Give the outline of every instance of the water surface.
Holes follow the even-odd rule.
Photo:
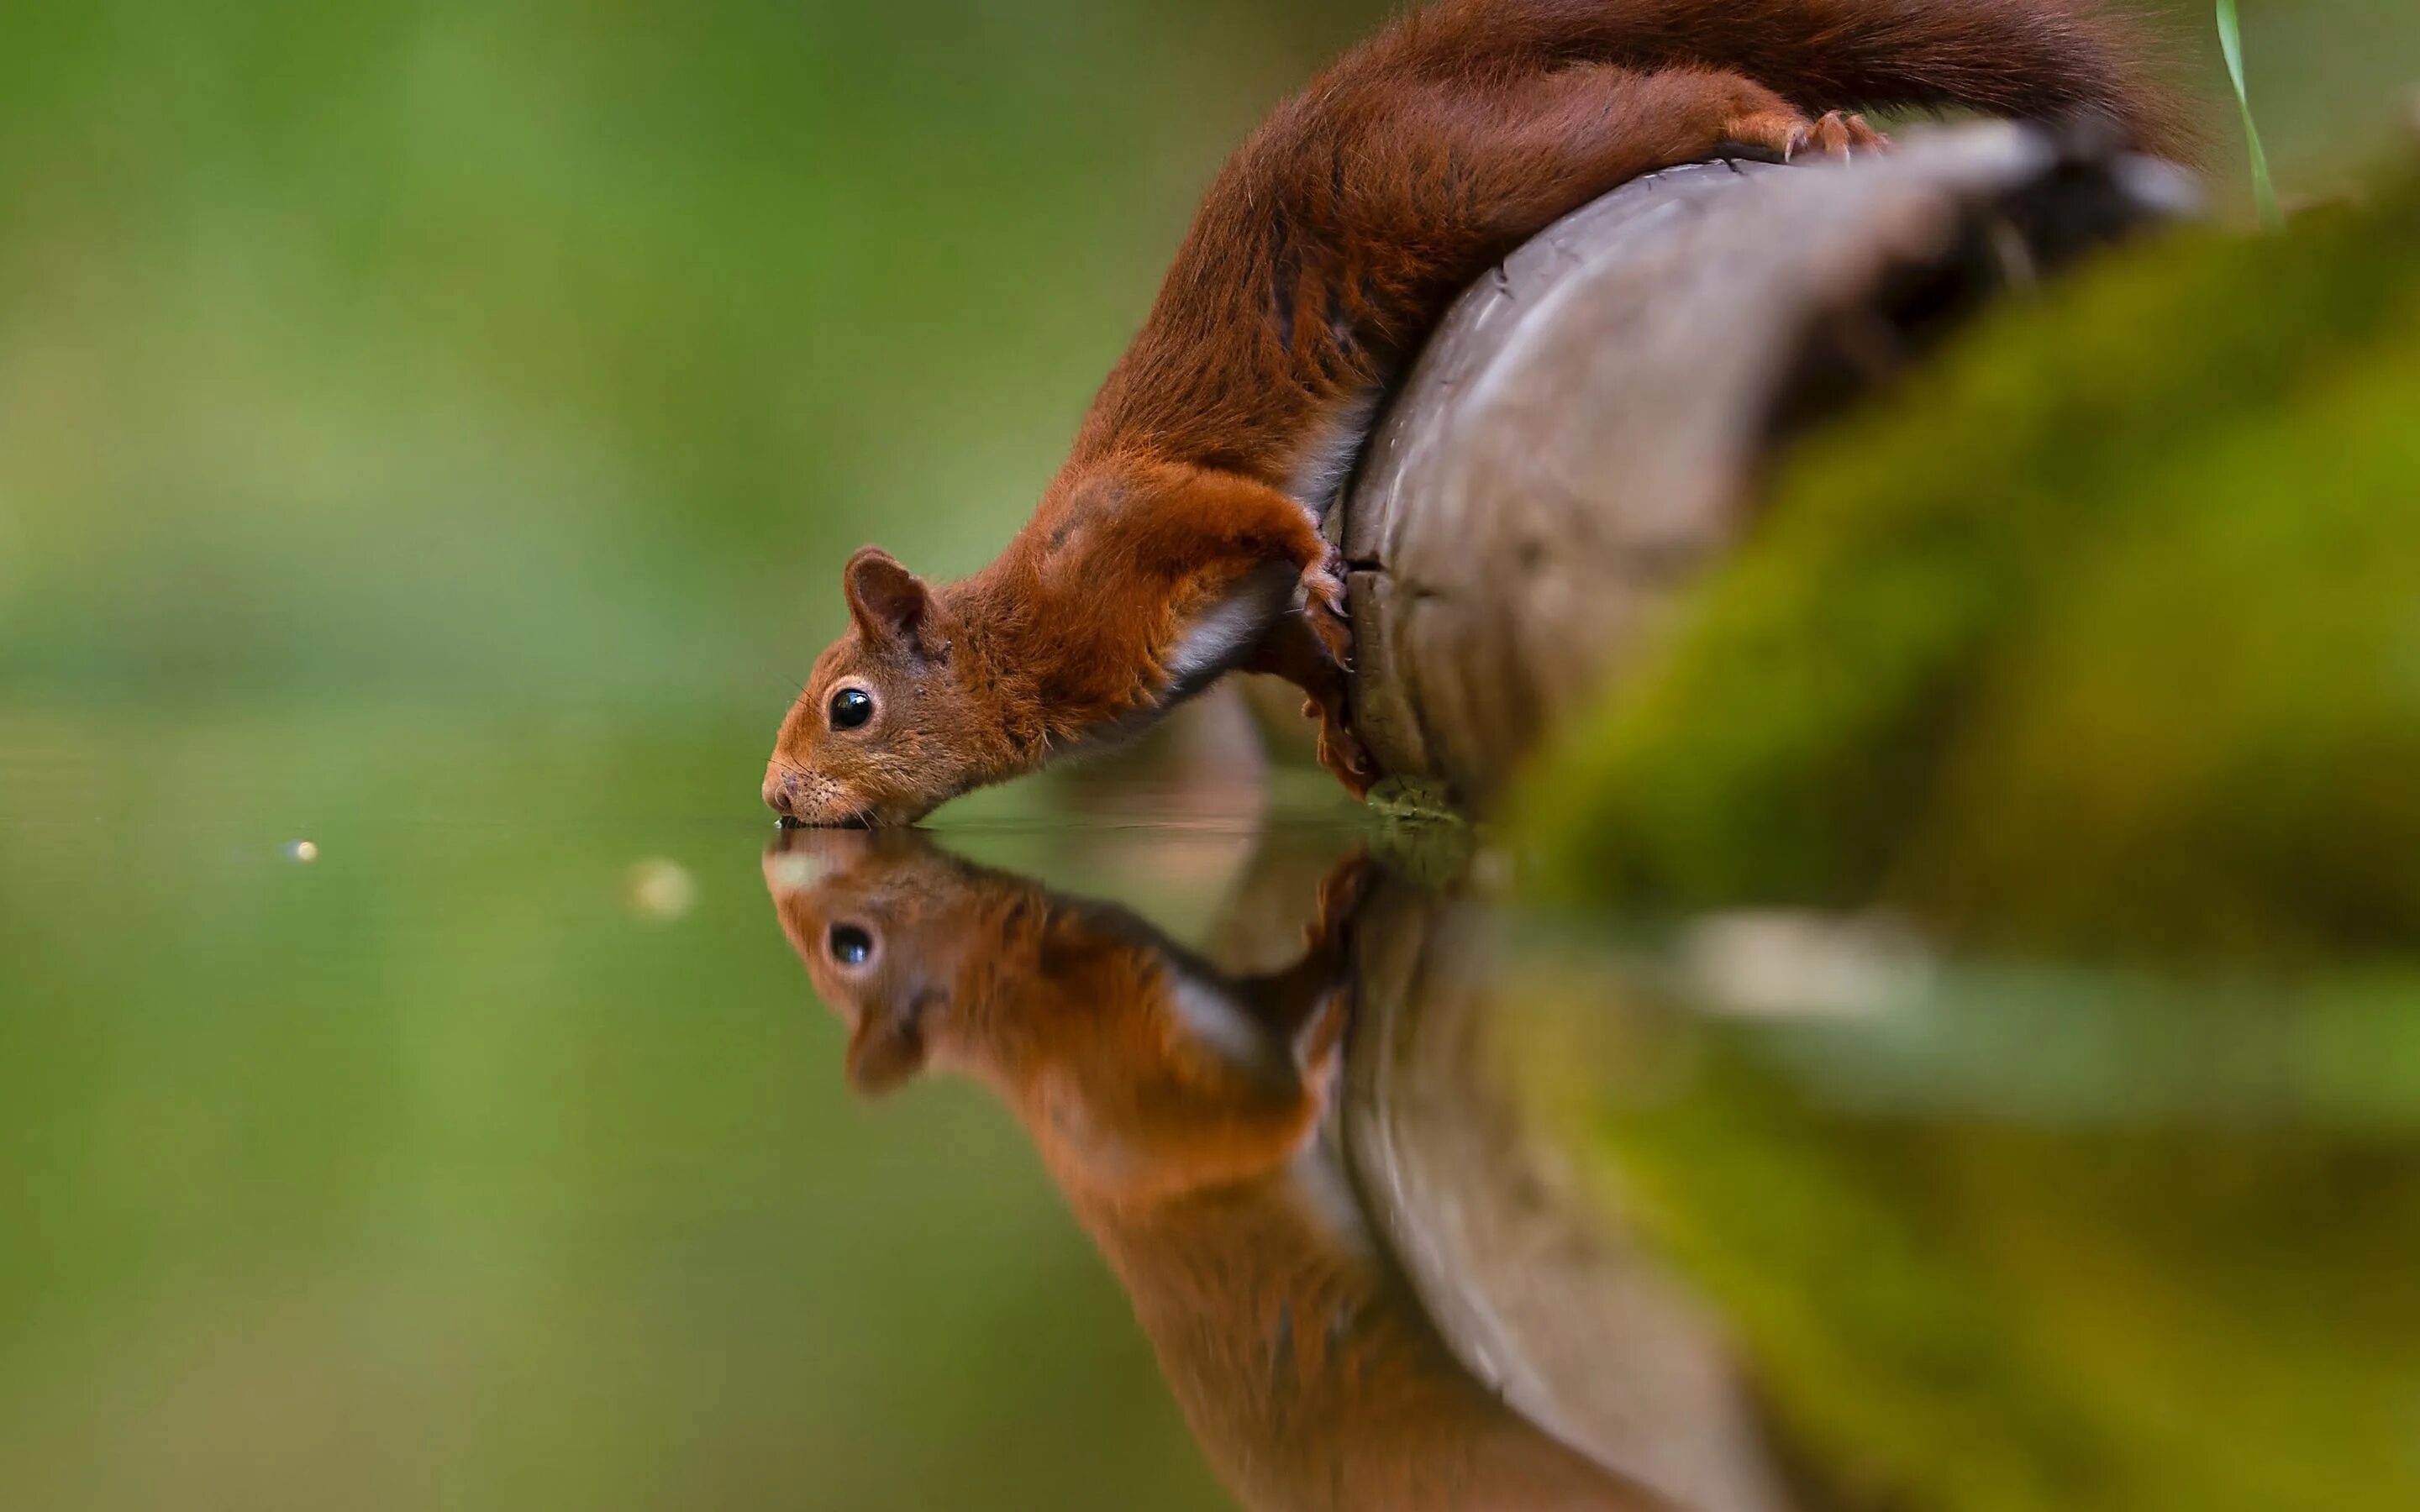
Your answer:
[[[2211,982],[1941,956],[1890,921],[1774,914],[1667,921],[1519,918],[1491,902],[1515,869],[1485,835],[1406,836],[1339,804],[1321,779],[1226,757],[1054,776],[952,808],[929,835],[775,835],[751,799],[760,730],[379,707],[349,713],[15,711],[0,726],[0,1484],[23,1506],[1649,1506],[2238,1507],[2408,1505],[2420,1490],[2420,1037],[2408,981]]]
[[[782,938],[761,873],[769,823],[752,796],[765,730],[636,728],[602,717],[494,717],[380,708],[351,713],[14,713],[0,718],[0,1502],[27,1506],[1220,1506],[1118,1289],[1004,1115],[974,1087],[935,1080],[876,1110],[852,1097],[840,1073],[843,1037]],[[958,842],[1130,900],[1180,933],[1204,927],[1259,824],[1258,810],[1193,811],[1175,824],[1051,791],[958,818]]]

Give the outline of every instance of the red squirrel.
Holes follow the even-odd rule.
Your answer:
[[[1025,1126],[1072,1210],[1117,1274],[1205,1458],[1244,1505],[1257,1509],[1657,1512],[1666,1502],[1555,1439],[1508,1406],[1458,1363],[1362,1215],[1329,1126],[1350,993],[1349,937],[1371,872],[1357,856],[1330,872],[1301,956],[1276,972],[1239,977],[1174,946],[1133,916],[953,859],[912,832],[791,834],[776,841],[764,868],[783,927],[823,997],[849,1026],[846,1074],[860,1092],[885,1092],[929,1067],[957,1071],[988,1084]]]
[[[2180,113],[2146,77],[2123,29],[2064,0],[1442,0],[1396,21],[1336,62],[1255,131],[1216,178],[1140,334],[1107,379],[1037,511],[995,562],[963,580],[929,585],[878,548],[861,549],[844,572],[851,627],[823,654],[781,730],[762,794],[785,825],[910,824],[951,797],[1132,731],[1229,670],[1268,671],[1300,686],[1321,724],[1321,761],[1360,796],[1377,774],[1348,724],[1342,564],[1321,528],[1388,382],[1461,290],[1547,224],[1642,173],[1738,151],[1788,158],[1811,149],[1838,157],[1885,145],[1854,108],[1953,106],[2033,119],[2104,116],[2137,148],[2180,157],[2189,136]]]

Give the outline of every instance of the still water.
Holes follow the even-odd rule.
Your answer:
[[[221,715],[14,714],[0,732],[0,1505],[30,1507],[2392,1507],[2420,1503],[2420,1042],[2407,984],[2374,980],[2273,991],[1943,963],[1887,923],[1767,916],[1639,927],[1511,918],[1492,904],[1509,868],[1482,839],[1383,831],[1310,781],[1219,764],[1181,774],[1098,768],[954,807],[929,835],[773,834],[752,804],[761,731],[387,710]]]

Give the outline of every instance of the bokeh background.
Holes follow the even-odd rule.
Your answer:
[[[833,585],[842,553],[876,535],[921,569],[951,574],[986,561],[1048,475],[1087,398],[1136,323],[1206,177],[1260,111],[1385,10],[1370,0],[830,4],[373,0],[335,8],[290,0],[96,0],[8,8],[0,48],[0,684],[12,697],[191,704],[268,695],[561,705],[616,700],[756,712],[778,702],[839,616]],[[2394,0],[2247,0],[2254,96],[2288,196],[2340,189],[2412,102],[2420,16]],[[2242,174],[2206,12],[2168,11],[2180,70],[2212,97],[2221,195],[2235,201]]]
[[[840,615],[837,563],[869,538],[943,576],[987,560],[1047,477],[1221,155],[1268,104],[1383,10],[1362,0],[1034,1],[613,0],[79,0],[0,10],[0,1506],[1177,1506],[1219,1504],[1114,1289],[1002,1116],[965,1088],[925,1087],[877,1111],[840,1095],[836,1030],[810,999],[757,885],[756,779],[774,722]],[[2288,202],[2342,193],[2416,107],[2420,11],[2404,0],[2246,0],[2254,99]],[[1202,932],[1244,842],[1140,864],[1040,816],[1061,800],[1046,786],[973,805],[970,844]],[[2169,8],[2177,69],[2211,97],[2221,212],[2248,204],[2207,10]]]

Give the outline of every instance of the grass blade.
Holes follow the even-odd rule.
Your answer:
[[[2239,24],[2237,0],[2216,0],[2216,17],[2223,54],[2236,93],[2249,150],[2253,190],[2257,210],[2263,225],[2274,230],[2282,224],[2282,215],[2272,180],[2265,153],[2249,104]]]

